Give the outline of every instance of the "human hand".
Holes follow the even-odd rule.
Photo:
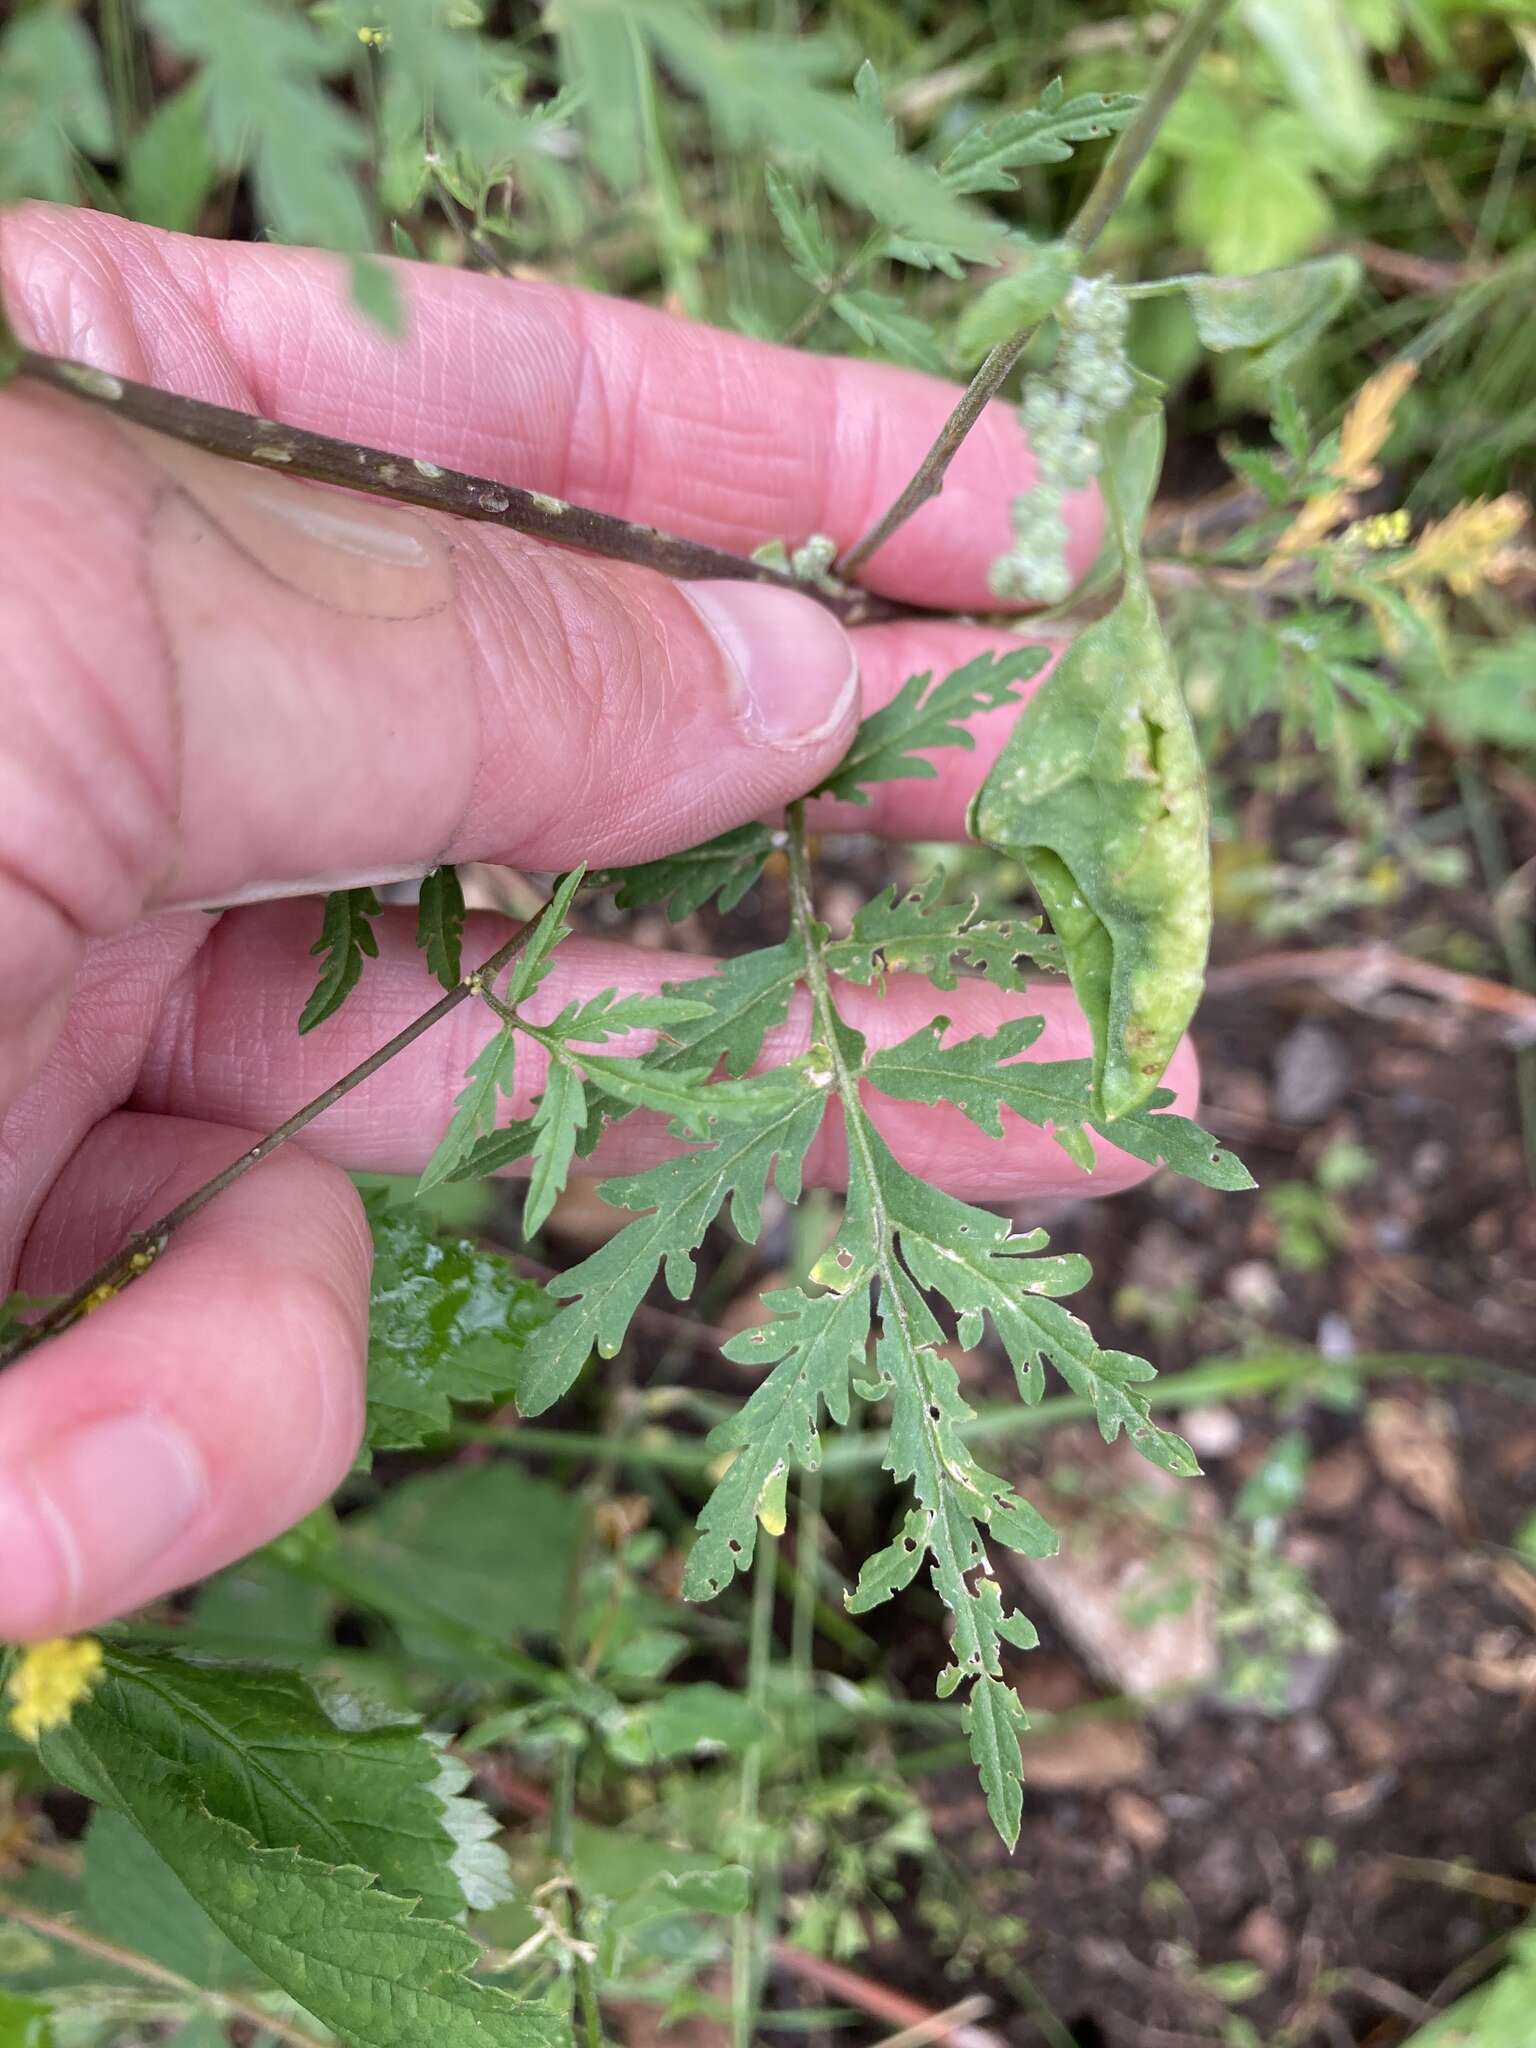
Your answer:
[[[59,394],[14,384],[0,394],[7,473],[0,511],[5,657],[0,702],[0,1280],[35,1295],[67,1291],[113,1249],[385,1040],[432,998],[408,916],[379,920],[381,954],[341,1014],[302,1040],[293,1025],[313,981],[314,891],[479,858],[537,870],[643,861],[774,809],[826,775],[866,712],[918,670],[945,671],[1007,636],[941,620],[844,629],[808,597],[748,584],[673,585],[654,573],[237,467],[131,429]],[[28,207],[6,218],[1,253],[12,316],[33,346],[175,390],[554,493],[735,550],[820,530],[848,546],[898,492],[951,405],[952,391],[912,372],[780,351],[604,298],[408,265],[399,274],[413,324],[400,345],[360,324],[331,257],[170,236],[87,213]],[[348,1469],[361,1430],[369,1237],[345,1169],[411,1173],[431,1155],[486,1021],[468,1004],[181,1229],[142,1280],[0,1377],[0,1637],[77,1630],[217,1568],[280,1532],[328,1494]],[[994,407],[962,448],[944,491],[870,563],[869,586],[916,605],[991,607],[985,577],[1031,463],[1010,413]],[[973,1200],[1113,1192],[1148,1170],[1106,1146],[1091,1181],[1039,1130],[1011,1119],[1000,1143],[951,1110],[878,1102],[874,1113],[905,1165]],[[1060,987],[1011,996],[979,982],[945,994],[907,978],[846,995],[846,1012],[875,1043],[897,1041],[941,1009],[967,1035],[1028,1011],[1048,1020],[1031,1057],[1083,1057],[1089,1030]],[[954,837],[1014,714],[978,719],[975,753],[940,756],[937,780],[876,787],[870,808],[822,815],[900,838]],[[540,998],[549,1012],[600,989],[645,990],[707,970],[701,960],[577,938],[564,946]],[[613,1132],[592,1166],[631,1169],[665,1147],[660,1124],[635,1118]],[[1068,507],[1079,573],[1098,543],[1098,506],[1088,494]],[[812,1152],[813,1176],[838,1181],[841,1134],[825,1130]],[[472,918],[465,961],[490,954],[506,925]],[[525,1115],[541,1074],[530,1048],[509,1114]],[[769,1043],[775,1058],[804,1048],[807,1026],[796,1015]],[[1188,1109],[1195,1067],[1186,1046],[1167,1077]]]

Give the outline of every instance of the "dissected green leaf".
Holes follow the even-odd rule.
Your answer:
[[[462,940],[465,918],[465,901],[457,870],[452,864],[437,867],[422,881],[418,905],[417,946],[426,951],[428,968],[448,990],[457,986],[461,977]]]
[[[607,871],[593,878],[600,887],[618,883],[617,904],[628,910],[662,903],[670,920],[678,922],[716,896],[722,912],[733,910],[757,880],[777,841],[783,841],[768,826],[754,822],[735,828],[694,848],[634,867]]]
[[[1021,962],[1053,972],[1065,971],[1059,940],[1040,931],[1040,919],[983,919],[975,897],[956,903],[943,900],[944,874],[936,870],[920,888],[902,892],[895,885],[862,907],[855,915],[847,939],[827,942],[823,950],[830,969],[840,977],[867,986],[891,973],[918,972],[946,991],[957,987],[959,965],[971,968],[996,986],[1013,990],[1028,987],[1031,975]]]
[[[787,1202],[798,1198],[802,1160],[821,1119],[825,1097],[800,1064],[798,1085],[786,1091],[783,1072],[740,1084],[747,1091],[761,1087],[763,1115],[729,1123],[712,1143],[682,1154],[644,1172],[603,1182],[598,1192],[619,1207],[647,1211],[586,1259],[551,1282],[550,1293],[570,1303],[531,1341],[518,1388],[518,1404],[527,1415],[542,1412],[565,1392],[594,1348],[602,1357],[613,1357],[660,1266],[674,1294],[683,1299],[693,1290],[692,1255],[717,1212],[729,1200],[734,1228],[749,1242],[757,1237],[762,1199],[770,1174]]]
[[[1203,1184],[1230,1192],[1255,1185],[1246,1167],[1190,1119],[1157,1111],[1173,1097],[1160,1090],[1147,1107],[1109,1123],[1095,1113],[1090,1061],[1037,1061],[1019,1058],[1039,1037],[1041,1019],[1015,1019],[990,1036],[975,1036],[946,1047],[942,1042],[948,1021],[941,1018],[921,1027],[899,1044],[873,1053],[865,1068],[872,1086],[896,1100],[925,1103],[943,1100],[954,1104],[992,1137],[1005,1135],[1000,1110],[1005,1108],[1037,1125],[1054,1128],[1058,1138],[1080,1135],[1085,1124],[1123,1150],[1152,1164],[1161,1163]],[[1068,1142],[1072,1156],[1091,1167],[1091,1149],[1085,1157]]]
[[[377,958],[378,942],[370,921],[382,908],[373,890],[367,887],[331,892],[325,899],[321,937],[310,950],[312,955],[326,955],[316,987],[304,1007],[297,1026],[301,1035],[313,1029],[339,1009],[361,977],[364,957]]]
[[[862,721],[845,760],[814,793],[866,804],[865,784],[906,778],[935,779],[938,770],[921,755],[932,748],[955,746],[972,751],[975,743],[963,722],[979,713],[1018,700],[1015,684],[1037,673],[1051,657],[1052,649],[1032,646],[1003,654],[983,653],[936,683],[928,672],[907,679],[895,699]]]
[[[510,1024],[504,1024],[477,1054],[466,1071],[466,1084],[455,1099],[455,1108],[449,1126],[420,1177],[417,1190],[421,1193],[461,1173],[480,1140],[495,1130],[500,1098],[511,1095],[515,1086],[516,1032]]]
[[[79,155],[106,156],[112,151],[112,126],[95,41],[75,12],[60,7],[38,7],[17,13],[0,36],[0,201],[35,197],[65,201],[79,197]]]
[[[585,878],[585,866],[578,866],[560,879],[543,911],[538,914],[530,936],[512,963],[503,999],[507,1006],[515,1009],[547,978],[555,949],[571,934],[563,920]]]
[[[969,193],[1016,190],[1018,180],[1009,174],[1016,169],[1069,160],[1075,143],[1106,138],[1124,126],[1139,103],[1133,95],[1086,93],[1067,98],[1059,77],[1048,85],[1035,108],[1011,112],[971,130],[941,162],[938,175],[954,192]]]
[[[795,271],[813,288],[820,289],[831,279],[837,268],[836,256],[814,203],[799,194],[788,177],[771,164],[764,169],[767,195]]]
[[[306,14],[273,0],[242,0],[239,6],[209,7],[204,0],[144,0],[144,14],[151,31],[179,56],[195,61],[209,147],[227,171],[251,170],[260,214],[282,240],[350,251],[369,247],[372,236],[357,169],[370,152],[366,130],[356,114],[324,86],[349,61],[346,41],[321,34]]]
[[[408,1216],[370,1203],[374,1253],[369,1326],[368,1403],[364,1453],[423,1445],[449,1428],[454,1402],[482,1403],[506,1394],[517,1381],[528,1340],[551,1313],[543,1289],[519,1275],[505,1258],[466,1242],[439,1239]]]
[[[207,144],[200,90],[195,81],[160,100],[153,113],[129,143],[123,159],[120,199],[130,218],[175,231],[192,231],[220,172]]]
[[[973,1687],[964,1712],[964,1723],[993,1824],[1008,1848],[1016,1846],[1022,1814],[1020,1735],[1029,1728],[1028,1718],[1013,1688],[992,1677],[981,1677]]]
[[[899,296],[863,287],[850,287],[831,294],[829,307],[861,342],[893,360],[941,375],[947,366],[934,340],[929,322],[907,310]]]
[[[874,106],[818,82],[841,61],[838,45],[817,35],[763,36],[722,30],[685,0],[629,0],[614,10],[635,20],[672,70],[706,101],[716,122],[730,141],[759,143],[808,163],[848,202],[888,228],[974,259],[985,259],[998,238],[994,226],[926,166],[894,149],[884,120]]]
[[[1146,1103],[1187,1026],[1201,992],[1211,921],[1207,812],[1202,761],[1164,636],[1132,542],[1123,539],[1127,578],[1119,605],[1080,634],[1020,717],[972,807],[972,832],[1024,863],[1063,947],[1075,993],[1093,1031],[1095,1099],[1104,1117],[1124,1116]]]

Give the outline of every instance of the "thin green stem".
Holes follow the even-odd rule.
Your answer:
[[[1136,114],[1122,132],[1081,209],[1067,230],[1065,240],[1085,255],[1101,236],[1213,35],[1230,0],[1198,0],[1164,50]],[[910,481],[893,504],[836,567],[839,578],[850,577],[879,550],[920,507],[942,490],[945,476],[962,443],[1013,372],[1042,323],[1036,319],[988,353]]]
[[[582,1951],[581,1904],[574,1882],[574,1834],[578,1756],[574,1744],[561,1748],[550,1812],[549,1839],[551,1858],[567,1880],[568,1913],[573,1944],[571,1952],[577,2011],[586,2048],[606,2048],[597,1981],[593,1963]]]
[[[757,1908],[764,1861],[759,1838],[761,1789],[766,1739],[760,1735],[745,1747],[740,1766],[737,1825],[751,1879],[747,1906],[734,1919],[732,1941],[732,2048],[751,2048],[766,1951]],[[766,1716],[770,1688],[773,1646],[773,1608],[778,1544],[776,1538],[759,1529],[754,1563],[748,1656],[747,1698],[761,1716]]]
[[[175,1231],[241,1178],[269,1157],[480,990],[480,982],[493,978],[519,954],[550,908],[547,903],[474,972],[364,1060],[147,1227],[137,1232],[69,1295],[0,1348],[0,1369],[60,1332],[152,1267]]]

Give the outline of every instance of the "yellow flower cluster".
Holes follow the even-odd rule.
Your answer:
[[[1356,493],[1381,480],[1376,458],[1388,439],[1397,408],[1417,374],[1417,365],[1409,360],[1390,365],[1367,381],[1352,403],[1341,425],[1338,454],[1329,471],[1342,487],[1308,500],[1275,546],[1270,559],[1273,564],[1319,543],[1329,531],[1353,511]]]
[[[101,1644],[92,1637],[48,1639],[25,1648],[7,1679],[5,1689],[12,1702],[9,1724],[23,1740],[35,1743],[44,1732],[67,1724],[76,1706],[87,1696],[101,1675],[103,1656]]]

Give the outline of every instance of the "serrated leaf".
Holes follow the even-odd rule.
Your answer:
[[[202,0],[144,0],[147,25],[175,53],[196,63],[208,143],[226,171],[251,170],[259,214],[282,240],[355,252],[370,246],[372,234],[357,171],[369,154],[368,136],[358,117],[323,82],[350,62],[346,40],[321,34],[305,14],[273,0],[241,0],[240,6],[211,8]]]
[[[941,375],[947,366],[928,322],[909,311],[898,297],[867,288],[848,288],[831,294],[829,307],[861,342],[895,361]]]
[[[218,177],[218,168],[207,146],[199,86],[194,82],[161,99],[149,118],[129,142],[123,159],[120,199],[128,217],[173,231],[191,232]]]
[[[461,979],[463,929],[465,921],[465,900],[456,867],[442,864],[422,880],[418,905],[417,946],[426,951],[428,968],[448,990],[456,987]]]
[[[1069,160],[1077,143],[1103,139],[1123,128],[1140,102],[1132,95],[1087,93],[1065,98],[1056,79],[1035,108],[1013,112],[971,130],[940,164],[939,175],[954,192],[969,194],[1017,189],[1018,180],[1009,173],[1022,168]]]
[[[998,233],[983,213],[965,203],[930,168],[896,151],[882,114],[850,94],[825,88],[818,80],[841,60],[838,45],[820,36],[777,37],[725,32],[678,0],[630,0],[624,11],[636,20],[672,70],[701,95],[728,140],[757,142],[812,165],[847,202],[892,230],[979,261],[988,257]]]
[[[477,1054],[466,1071],[466,1085],[457,1096],[449,1126],[418,1181],[418,1194],[451,1178],[461,1177],[478,1140],[494,1131],[500,1098],[512,1094],[515,1084],[516,1034],[512,1026],[505,1023]]]
[[[321,937],[310,950],[312,955],[326,955],[315,989],[306,1003],[297,1026],[302,1035],[336,1013],[361,977],[364,958],[377,958],[378,942],[370,921],[382,908],[373,890],[367,887],[331,892],[325,899]]]
[[[814,202],[801,196],[787,176],[770,164],[764,169],[767,195],[792,265],[805,282],[817,289],[823,288],[836,271],[836,254],[827,236]]]
[[[767,1489],[789,1469],[812,1469],[819,1461],[819,1416],[822,1406],[839,1425],[848,1421],[850,1376],[862,1363],[872,1321],[868,1276],[859,1287],[812,1296],[797,1288],[772,1290],[762,1298],[774,1315],[769,1323],[742,1333],[725,1346],[725,1356],[738,1364],[774,1366],[737,1413],[710,1436],[711,1449],[736,1453],[698,1519],[699,1534],[687,1561],[683,1585],[685,1598],[711,1598],[752,1562],[757,1537],[759,1505]]]
[[[1011,1850],[1016,1844],[1021,1822],[1023,1768],[1019,1737],[1029,1728],[1028,1718],[1013,1688],[990,1677],[981,1678],[972,1689],[962,1719],[986,1799],[989,1816],[1003,1841]]]
[[[782,835],[755,821],[733,829],[702,845],[634,867],[606,871],[593,878],[601,886],[619,885],[616,901],[621,909],[635,909],[661,902],[670,921],[677,923],[714,897],[723,913],[735,908],[755,882]]]
[[[921,972],[943,991],[957,987],[959,964],[972,968],[993,984],[1006,989],[1027,988],[1031,977],[1021,962],[1056,972],[1064,971],[1060,941],[1039,931],[1039,920],[995,920],[983,918],[974,896],[957,903],[943,901],[944,874],[937,870],[917,889],[903,891],[894,885],[856,912],[847,939],[829,942],[823,949],[829,968],[841,978],[867,986],[894,972]]]
[[[456,1918],[467,1904],[452,1862],[458,1846],[444,1819],[441,1755],[415,1718],[347,1695],[327,1695],[296,1674],[206,1661],[117,1642],[107,1645],[104,1679],[65,1729],[46,1739],[49,1767],[103,1805],[136,1817],[131,1804],[115,1796],[126,1772],[153,1778],[162,1770],[186,1776],[201,1808],[262,1843],[291,1847],[322,1864],[350,1864],[370,1871],[388,1888],[423,1903],[427,1912]],[[243,1953],[251,1954],[194,1885],[192,1894]]]
[[[560,879],[523,948],[513,961],[503,999],[507,1007],[515,1009],[544,981],[550,970],[553,952],[570,934],[570,927],[562,922],[585,878],[585,867],[580,865]]]
[[[572,1061],[553,1059],[531,1122],[532,1164],[524,1205],[523,1232],[530,1238],[546,1221],[566,1183],[578,1133],[586,1123],[588,1111],[585,1089],[578,1070]]]
[[[129,1819],[105,1806],[94,1811],[86,1836],[82,1890],[86,1918],[91,1931],[172,1971],[202,1989],[217,1989],[252,1977],[251,1968]]]
[[[781,944],[719,962],[712,976],[667,986],[667,992],[707,1005],[705,1017],[679,1022],[670,1034],[675,1043],[651,1056],[650,1065],[658,1068],[707,1061],[711,1071],[723,1061],[727,1075],[741,1076],[760,1058],[766,1034],[785,1022],[793,989],[804,967],[805,954],[796,937]]]
[[[1120,604],[1078,637],[1020,717],[971,809],[974,835],[1023,862],[1063,945],[1075,994],[1092,1030],[1095,1102],[1106,1118],[1135,1112],[1155,1089],[1193,1014],[1202,989],[1211,923],[1208,823],[1203,766],[1183,696],[1139,560],[1130,559]]]
[[[825,1093],[807,1081],[787,1096],[781,1075],[763,1076],[764,1115],[728,1125],[715,1141],[638,1174],[603,1182],[598,1193],[619,1207],[648,1211],[589,1257],[551,1282],[550,1293],[570,1302],[531,1342],[518,1388],[518,1403],[525,1415],[541,1413],[565,1392],[592,1351],[613,1357],[659,1267],[664,1267],[673,1294],[684,1299],[695,1281],[692,1256],[714,1216],[729,1200],[734,1228],[751,1243],[759,1230],[761,1204],[770,1174],[787,1202],[798,1199],[803,1158],[824,1113]]]
[[[1003,1137],[1002,1108],[1059,1135],[1080,1133],[1086,1124],[1116,1146],[1153,1165],[1161,1163],[1205,1185],[1233,1192],[1255,1186],[1247,1167],[1190,1119],[1160,1111],[1174,1096],[1161,1089],[1142,1110],[1111,1123],[1095,1114],[1090,1061],[1035,1061],[1019,1058],[1038,1038],[1042,1020],[1024,1017],[1007,1023],[996,1032],[944,1046],[945,1018],[923,1025],[898,1045],[877,1050],[865,1067],[870,1084],[895,1100],[923,1103],[950,1101],[991,1137]],[[1092,1154],[1073,1153],[1091,1171]]]
[[[482,1403],[503,1396],[515,1385],[529,1338],[550,1316],[544,1289],[521,1277],[504,1258],[464,1241],[442,1240],[405,1215],[369,1203],[374,1252],[369,1321],[368,1400],[364,1458],[379,1450],[411,1448],[431,1441],[449,1428],[455,1403]]]
[[[851,1613],[864,1613],[882,1604],[911,1583],[925,1562],[932,1519],[930,1511],[914,1508],[904,1519],[902,1527],[891,1544],[867,1558],[861,1568],[856,1586],[844,1602]]]
[[[844,761],[814,793],[866,804],[865,784],[898,779],[935,779],[938,770],[921,754],[938,747],[959,747],[973,751],[975,742],[963,723],[979,712],[1017,701],[1016,683],[1037,673],[1050,658],[1051,649],[1031,646],[1000,655],[985,652],[935,683],[930,671],[907,679],[896,697],[861,723]]]
[[[79,156],[110,156],[112,149],[112,123],[94,40],[72,9],[41,7],[19,12],[0,36],[0,201],[39,198],[67,201],[79,197]]]

